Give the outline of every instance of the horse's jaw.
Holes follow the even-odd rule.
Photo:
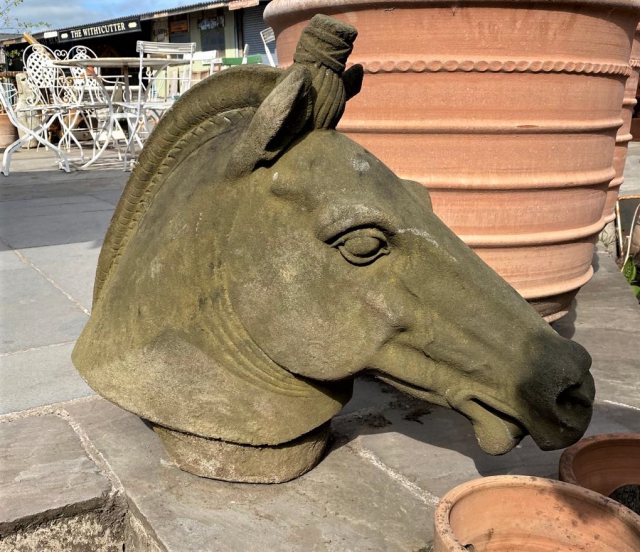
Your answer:
[[[480,400],[472,398],[458,402],[455,406],[433,390],[423,389],[385,374],[377,374],[377,378],[399,390],[410,395],[428,402],[453,409],[459,412],[469,419],[473,426],[479,445],[484,452],[493,455],[502,455],[513,449],[528,433],[524,426],[514,416],[502,411],[486,404]]]
[[[581,438],[590,421],[595,391],[593,378],[588,372],[590,358],[583,348],[557,336],[546,339],[550,351],[532,373],[533,383],[522,375],[515,381],[508,381],[513,371],[487,367],[486,381],[491,381],[491,372],[503,373],[502,385],[481,383],[470,379],[461,367],[454,370],[450,364],[436,361],[418,348],[402,347],[404,363],[398,361],[397,349],[389,355],[381,354],[372,368],[379,379],[403,392],[431,403],[455,410],[463,415],[471,422],[479,445],[484,452],[493,455],[502,455],[513,449],[525,436],[530,435],[541,450],[554,450],[567,447]],[[571,383],[561,377],[549,385],[552,392],[548,392],[543,374],[546,367],[545,361],[561,359],[568,368],[572,362],[584,372],[580,379]],[[389,359],[395,359],[395,365],[389,363]],[[551,371],[546,378],[551,379]]]

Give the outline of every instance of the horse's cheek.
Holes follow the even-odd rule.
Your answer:
[[[244,276],[242,285],[232,285],[231,294],[232,301],[250,336],[272,360],[294,373],[321,380],[336,380],[355,374],[366,367],[366,361],[388,335],[388,306],[384,304],[383,294],[370,289],[358,274],[361,269],[350,267],[336,250],[321,243],[310,243],[308,248],[288,247],[292,240],[288,240],[271,249],[272,255],[268,261],[254,262],[253,266],[235,267]]]

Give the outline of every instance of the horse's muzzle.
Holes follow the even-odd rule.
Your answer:
[[[544,450],[552,450],[567,447],[582,437],[590,422],[595,394],[594,380],[589,371],[591,364],[591,357],[583,347],[574,342],[561,339],[549,347],[544,356],[549,359],[549,363],[543,363],[534,381],[526,382],[521,388],[521,395],[529,406],[530,410],[524,418],[524,424],[538,446]]]

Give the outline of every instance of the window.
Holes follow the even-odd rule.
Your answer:
[[[173,16],[169,18],[169,41],[173,43],[186,43],[191,42],[190,38],[188,16],[184,15],[177,16]]]
[[[201,45],[201,51],[207,51],[216,50],[221,53],[225,49],[224,26],[224,17],[222,9],[213,11],[204,12],[203,16],[198,19],[198,26],[200,31]]]

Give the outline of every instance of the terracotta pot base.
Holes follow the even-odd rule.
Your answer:
[[[442,498],[435,512],[435,552],[442,552],[514,552],[529,552],[552,551],[575,552],[587,550],[591,552],[638,552],[640,548],[640,517],[614,501],[594,492],[570,484],[527,476],[495,476],[469,482],[456,487]]]

